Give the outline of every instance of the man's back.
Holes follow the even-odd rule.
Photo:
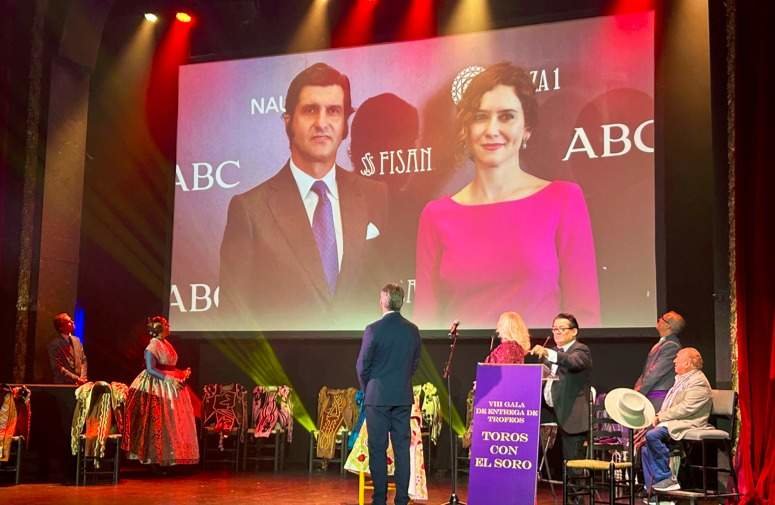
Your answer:
[[[412,405],[412,396],[411,379],[419,361],[420,349],[420,335],[416,326],[396,312],[389,312],[380,319],[367,327],[363,339],[363,343],[356,367],[362,387],[365,391],[365,404],[370,405]]]

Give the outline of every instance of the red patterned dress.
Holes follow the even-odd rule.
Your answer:
[[[509,341],[503,340],[487,357],[484,363],[497,364],[520,364],[524,363],[526,352],[522,346],[516,341]]]
[[[127,401],[122,448],[128,452],[128,457],[146,463],[163,465],[196,464],[199,460],[199,452],[194,413],[188,387],[181,388],[172,378],[181,376],[182,371],[175,368],[178,357],[174,347],[165,339],[152,338],[146,349],[146,356],[149,352],[152,359],[146,359],[146,368],[135,378],[130,387]]]

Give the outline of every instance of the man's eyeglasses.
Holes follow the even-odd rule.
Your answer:
[[[561,333],[571,329],[573,329],[574,328],[566,327],[561,328],[559,327],[552,327],[551,329],[552,333]]]

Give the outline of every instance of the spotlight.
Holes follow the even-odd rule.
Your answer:
[[[176,13],[176,19],[181,22],[186,23],[190,23],[192,20],[192,16],[186,12],[180,11]]]
[[[144,17],[148,22],[155,23],[158,21],[158,17],[156,14],[148,12],[150,13],[144,13]]]

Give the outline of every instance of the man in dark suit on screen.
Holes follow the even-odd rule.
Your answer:
[[[582,459],[586,456],[584,444],[590,431],[589,416],[590,378],[592,367],[592,360],[590,348],[577,340],[579,328],[576,318],[570,314],[558,314],[552,324],[552,334],[556,345],[556,349],[547,349],[540,345],[535,345],[530,352],[544,359],[544,363],[550,367],[557,380],[547,381],[544,391],[544,400],[560,429],[563,458],[567,460],[574,459]]]
[[[300,72],[290,83],[286,96],[286,112],[283,117],[290,144],[290,159],[273,177],[231,200],[220,253],[220,310],[227,329],[330,329],[353,326],[354,318],[366,314],[363,304],[380,285],[380,242],[387,215],[387,191],[383,184],[345,170],[336,164],[337,151],[348,133],[348,119],[353,112],[349,78],[324,63],[317,63]]]
[[[395,460],[396,505],[406,505],[409,500],[408,492],[410,473],[410,416],[413,400],[411,379],[418,365],[420,354],[420,336],[417,326],[406,319],[399,313],[404,299],[404,291],[399,285],[389,284],[380,291],[380,303],[383,313],[382,318],[366,327],[356,367],[361,387],[365,393],[366,421],[368,436],[369,466],[374,486],[372,505],[385,505],[387,496],[387,461],[388,433],[392,444]]]

